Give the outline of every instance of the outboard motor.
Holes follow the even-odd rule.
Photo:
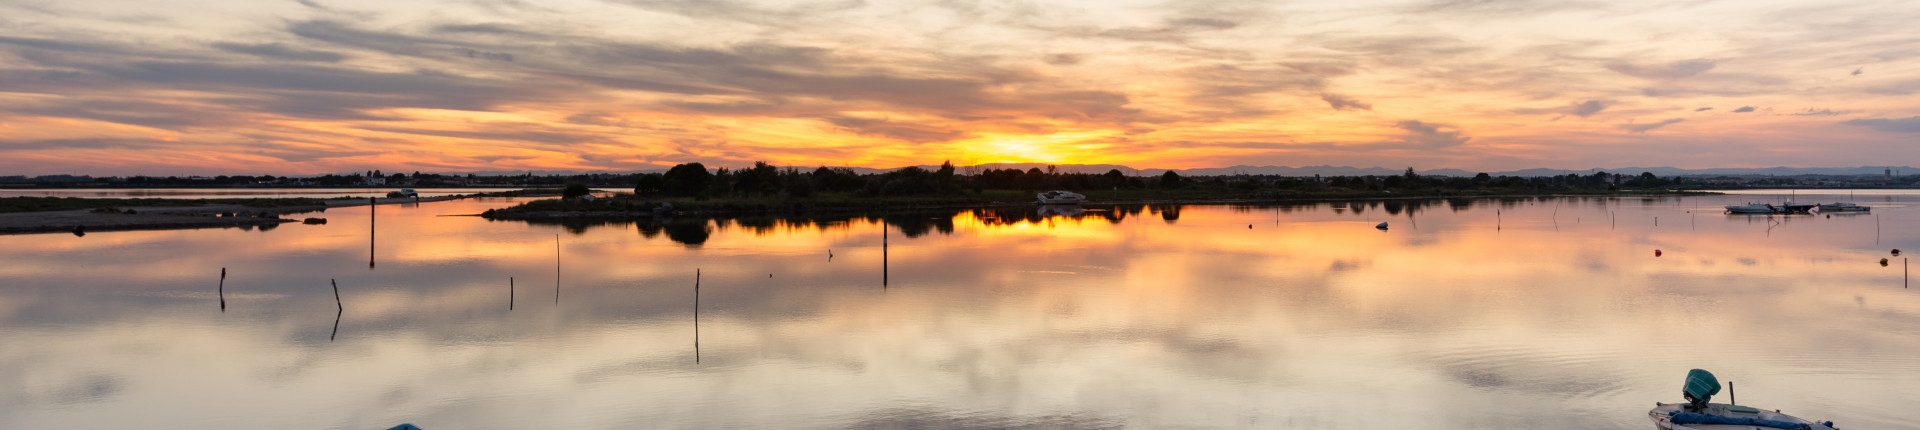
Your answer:
[[[1716,394],[1720,391],[1721,387],[1714,375],[1702,369],[1691,369],[1688,374],[1683,389],[1683,396],[1689,403],[1691,411],[1696,412],[1703,411],[1712,395]]]

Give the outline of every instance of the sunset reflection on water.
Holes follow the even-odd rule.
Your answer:
[[[1876,207],[1871,215],[1759,217],[1723,215],[1718,208],[1753,196],[1412,200],[1229,206],[1127,205],[1041,213],[1030,207],[894,212],[874,213],[794,219],[752,218],[532,223],[464,217],[516,201],[492,199],[381,207],[371,252],[366,208],[331,209],[325,226],[0,237],[0,428],[201,427],[385,428],[406,421],[428,428],[1210,427],[1215,428],[1645,428],[1653,401],[1675,402],[1686,369],[1705,368],[1737,383],[1742,402],[1857,428],[1897,428],[1905,408],[1920,397],[1920,293],[1902,287],[1902,259],[1887,252],[1920,241],[1912,197],[1859,199]],[[339,282],[344,312],[336,312],[329,280]],[[225,267],[225,313],[218,306],[219,270]],[[697,353],[694,307],[696,270],[700,285]]]

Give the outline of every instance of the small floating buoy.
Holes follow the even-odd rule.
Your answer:
[[[1657,249],[1656,249],[1654,253],[1655,256],[1658,257],[1662,256],[1663,252],[1661,250]]]
[[[1252,229],[1254,225],[1250,224],[1248,226],[1249,229]]]
[[[1378,229],[1383,230],[1387,230],[1388,228],[1388,223],[1386,222],[1382,222],[1374,226]]]
[[[78,237],[81,237],[85,235],[84,226],[75,226],[72,231],[72,235],[73,234]]]
[[[1885,267],[1889,265],[1889,260],[1886,258],[1882,258],[1879,263],[1881,266]]]
[[[1891,250],[1891,254],[1895,256],[1899,256],[1901,254],[1901,250],[1896,248]]]

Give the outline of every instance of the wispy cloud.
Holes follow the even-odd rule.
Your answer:
[[[1328,103],[1332,109],[1341,111],[1348,110],[1372,110],[1372,105],[1344,96],[1329,93],[1321,96],[1322,100]]]
[[[1920,116],[1904,118],[1867,118],[1844,121],[1842,124],[1861,126],[1889,132],[1910,133],[1920,133]]]
[[[1639,124],[1628,124],[1622,125],[1619,127],[1633,133],[1646,133],[1653,130],[1677,123],[1685,121],[1685,119],[1679,118],[1670,118],[1659,122]]]
[[[1473,138],[1463,135],[1461,130],[1456,127],[1445,124],[1430,123],[1416,120],[1406,120],[1398,122],[1394,126],[1408,132],[1401,138],[1403,142],[1416,145],[1432,147],[1444,147],[1462,144]]]

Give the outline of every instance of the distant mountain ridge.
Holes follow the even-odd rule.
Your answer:
[[[1810,167],[1781,167],[1758,168],[1715,168],[1689,169],[1670,167],[1637,167],[1599,168],[1579,170],[1540,168],[1484,172],[1494,176],[1512,176],[1531,177],[1576,174],[1584,175],[1602,171],[1617,174],[1637,175],[1645,171],[1662,177],[1677,176],[1795,176],[1799,175],[1880,176],[1890,170],[1896,175],[1920,173],[1920,168],[1908,166]],[[1141,169],[1123,165],[1103,164],[1053,164],[1056,172],[1101,174],[1115,169],[1129,176],[1156,176],[1172,170],[1184,176],[1215,176],[1230,175],[1333,176],[1398,175],[1404,173],[1405,168],[1334,166],[1329,165],[1293,167],[1287,166],[1254,166],[1242,165],[1214,168],[1174,169],[1153,168]],[[536,170],[532,171],[495,171],[448,173],[461,175],[504,176],[530,173],[536,176],[615,173],[628,174],[637,172]],[[1048,170],[1049,165],[1044,163],[988,163],[972,166],[959,166],[955,169],[962,174],[970,174],[991,169]],[[1418,174],[1430,176],[1470,177],[1482,172],[1450,168],[1424,170],[1415,169]],[[879,174],[899,169],[849,167],[860,174]],[[818,166],[784,166],[810,172]],[[667,169],[647,169],[636,173],[661,173]],[[920,165],[922,169],[937,170],[939,165]]]

